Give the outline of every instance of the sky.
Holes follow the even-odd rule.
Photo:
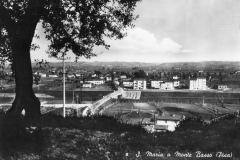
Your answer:
[[[135,28],[127,30],[127,36],[120,40],[114,40],[106,39],[107,43],[111,45],[109,50],[102,48],[95,48],[95,52],[98,56],[94,57],[89,60],[82,58],[78,59],[81,61],[115,61],[138,62],[154,63],[173,62],[220,61],[240,61],[240,0],[143,0],[138,3],[135,13],[139,15],[139,18],[134,22]],[[31,52],[32,59],[45,59],[49,61],[59,61],[54,58],[49,58],[46,52],[49,42],[43,38],[33,40],[40,46],[40,49]],[[36,33],[43,37],[43,33],[40,24],[37,28]],[[70,53],[69,57],[73,57]]]

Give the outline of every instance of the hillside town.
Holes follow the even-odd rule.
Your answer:
[[[221,93],[234,93],[238,94],[238,88],[235,82],[238,78],[238,71],[223,72],[196,70],[187,70],[178,68],[174,70],[157,71],[157,68],[152,71],[145,70],[141,68],[129,68],[128,71],[124,70],[106,68],[98,69],[80,69],[72,67],[66,67],[66,75],[65,88],[67,92],[66,104],[67,108],[65,112],[67,116],[86,116],[89,114],[97,114],[113,116],[115,117],[121,114],[117,119],[122,122],[134,125],[139,124],[149,132],[175,131],[176,127],[187,117],[189,119],[189,115],[185,113],[171,112],[163,110],[159,111],[150,103],[165,103],[168,105],[175,103],[179,107],[179,103],[185,105],[184,109],[189,103],[194,109],[193,105],[201,105],[211,112],[208,116],[202,119],[204,124],[212,123],[213,119],[219,118],[222,116],[228,116],[229,112],[222,107],[220,108],[216,106],[224,106],[224,103],[239,104],[239,98],[230,98],[225,95],[221,95]],[[55,99],[44,99],[43,108],[43,113],[47,113],[52,110],[58,114],[62,115],[62,111],[57,111],[53,108],[62,108],[62,97],[56,96],[63,91],[63,75],[62,66],[45,68],[34,67],[33,80],[34,86],[36,91],[41,93],[50,94]],[[1,81],[2,86],[1,90],[5,92],[11,92],[13,81],[11,81],[11,73],[7,69],[0,72],[5,77]],[[126,110],[119,106],[123,104],[127,106]],[[237,110],[233,111],[231,108],[231,113],[237,113]],[[115,113],[115,107],[120,109]],[[209,106],[209,104],[214,104],[214,107]],[[97,96],[91,95],[94,92]],[[137,107],[142,104],[144,106]],[[69,106],[73,106],[74,110]],[[170,95],[175,93],[175,96]],[[105,93],[100,94],[101,91]]]
[[[141,90],[155,89],[158,90],[179,90],[183,89],[194,90],[210,90],[212,89],[225,91],[226,90],[235,89],[239,87],[234,83],[238,79],[239,75],[237,71],[234,73],[230,73],[195,71],[191,73],[186,73],[182,70],[170,72],[152,72],[144,71],[141,69],[128,72],[110,70],[112,71],[103,71],[99,70],[91,71],[79,71],[73,69],[71,70],[67,70],[67,82],[71,82],[73,81],[83,88],[93,88],[100,85],[106,84],[110,84],[114,83],[116,86],[120,86],[126,89]],[[51,79],[55,81],[61,80],[62,76],[62,71],[53,67],[50,71],[35,71],[34,76],[34,80],[36,80],[38,76],[42,80],[47,79]]]
[[[236,90],[240,87],[238,80],[240,80],[240,76],[239,71],[234,69],[225,71],[214,70],[210,69],[206,70],[207,71],[202,70],[179,68],[177,67],[173,69],[169,68],[164,70],[156,67],[152,70],[150,70],[147,68],[142,68],[134,67],[125,69],[108,67],[100,67],[101,69],[94,68],[92,69],[84,68],[86,69],[80,69],[77,67],[70,67],[70,66],[66,68],[66,83],[70,83],[75,84],[75,87],[88,88],[93,88],[101,85],[120,86],[126,89],[141,90],[169,90],[167,91],[176,90],[217,90],[221,91]],[[34,84],[38,85],[42,82],[48,81],[61,82],[63,75],[61,66],[57,67],[46,67],[44,68],[35,66],[33,76]],[[2,90],[12,83],[13,83],[13,79],[11,71],[8,69],[1,70],[1,76],[6,78],[0,80],[0,86]]]

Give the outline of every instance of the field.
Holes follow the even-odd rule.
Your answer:
[[[204,121],[208,121],[215,117],[215,116],[234,113],[235,112],[240,109],[239,105],[228,104],[223,107],[218,105],[208,104],[203,104],[205,105],[199,104],[174,103],[158,102],[144,102],[146,103],[140,102],[120,102],[107,109],[103,112],[103,115],[112,116],[113,116],[120,119],[124,122],[131,122],[131,124],[139,124],[144,119],[153,118],[155,113],[155,115],[161,115],[163,114],[167,116],[178,115],[184,116],[187,118],[199,118]]]
[[[112,92],[110,91],[74,91],[74,94],[73,91],[66,91],[66,103],[72,103],[73,101],[73,95],[74,97],[75,104],[78,101],[79,104],[82,101],[91,101],[89,102],[95,101],[102,98],[104,96]],[[46,101],[50,104],[62,103],[63,92],[61,91],[55,91],[48,90],[44,91],[40,91],[36,93],[43,94],[44,94],[48,96],[51,96],[51,98],[47,97],[39,97],[41,102]],[[0,96],[0,103],[11,103],[13,100],[14,96]]]
[[[217,92],[201,91],[191,92],[187,91],[183,92],[167,92],[169,91],[163,92],[151,92],[143,91],[141,94],[140,101],[143,102],[148,102],[152,101],[155,102],[159,102],[186,103],[192,104],[195,103],[202,103],[204,99],[205,104],[206,103],[215,104],[218,104],[222,102],[226,104],[240,104],[240,93],[233,93]]]
[[[114,91],[108,85],[104,85],[96,86],[92,88],[80,88],[80,83],[66,82],[66,103],[73,103],[73,99],[75,104],[76,103],[80,103],[84,101],[89,101],[90,103],[97,100],[101,99],[104,96]],[[40,94],[44,94],[47,96],[38,96],[40,100],[40,101],[44,101],[51,104],[62,103],[63,99],[63,84],[61,80],[58,80],[50,78],[43,78],[38,86],[34,84],[33,86],[35,93]],[[3,91],[0,91],[0,103],[12,103],[14,96],[14,91],[15,93],[14,87],[9,87]],[[48,96],[52,96],[52,98],[46,97]],[[7,96],[10,95],[11,93],[11,96]]]

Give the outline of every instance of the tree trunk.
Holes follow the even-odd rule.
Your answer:
[[[11,40],[13,55],[13,74],[14,72],[16,86],[15,91],[16,95],[13,103],[11,108],[7,113],[7,114],[16,116],[20,115],[23,109],[25,110],[25,116],[26,122],[30,125],[38,126],[40,123],[40,102],[37,97],[36,97],[32,88],[33,82],[32,68],[31,64],[30,51],[32,39],[33,38],[36,25],[29,28],[25,25],[19,25],[17,26],[15,34]]]

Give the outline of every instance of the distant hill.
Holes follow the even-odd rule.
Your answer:
[[[152,63],[132,62],[103,62],[95,61],[93,62],[66,62],[66,67],[70,66],[79,69],[101,70],[101,68],[105,68],[114,69],[112,68],[119,69],[143,69],[148,71],[157,70],[205,70],[203,71],[212,70],[217,70],[221,71],[228,70],[240,70],[240,61],[214,61],[194,62],[188,62],[158,63]],[[62,63],[60,62],[50,62],[50,66],[58,68],[58,67],[62,67]],[[37,64],[33,63],[33,67],[37,66],[35,65]]]

